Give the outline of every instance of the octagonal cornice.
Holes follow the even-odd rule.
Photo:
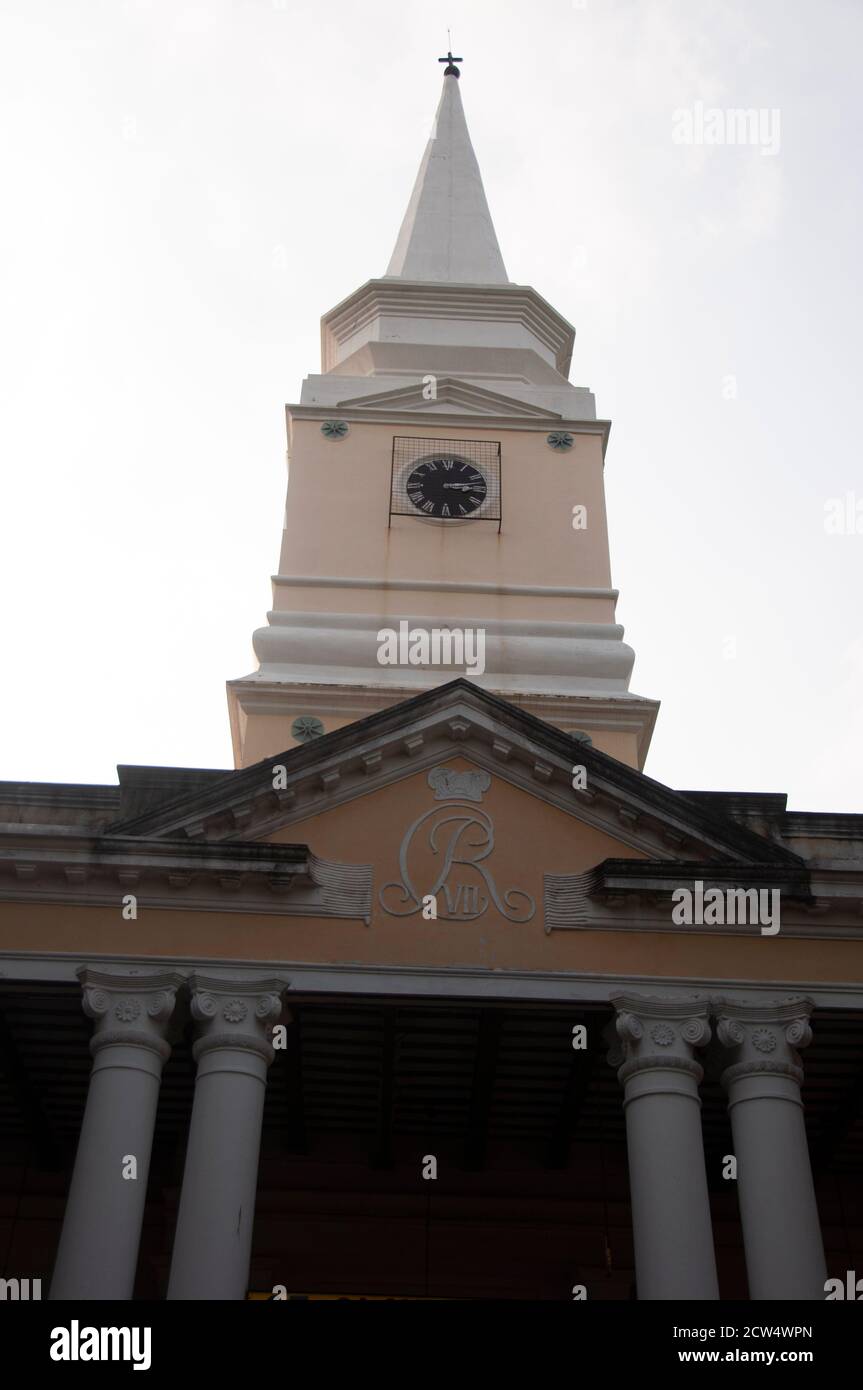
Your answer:
[[[371,279],[321,317],[322,372],[330,372],[368,341],[387,336],[379,331],[380,320],[390,318],[418,321],[445,320],[496,325],[499,330],[487,339],[499,346],[521,346],[514,334],[514,326],[533,341],[540,356],[551,361],[563,377],[568,376],[575,336],[575,328],[530,286],[507,284],[492,285],[413,281],[394,278]],[[424,341],[405,331],[403,341]]]

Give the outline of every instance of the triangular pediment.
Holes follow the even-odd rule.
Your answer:
[[[256,764],[211,780],[190,794],[106,828],[111,835],[156,838],[183,835],[198,841],[267,841],[284,829],[418,773],[426,774],[456,757],[566,815],[607,835],[627,853],[657,861],[796,865],[801,862],[790,851],[681,792],[676,791],[461,678]],[[584,767],[585,787],[574,788],[573,767]]]
[[[247,846],[250,853],[301,847],[314,859],[317,894],[326,893],[329,873],[340,902],[353,872],[371,924],[391,928],[407,916],[419,922],[431,896],[437,921],[470,922],[478,915],[496,913],[500,929],[540,920],[545,931],[615,927],[638,920],[640,930],[670,930],[669,896],[681,879],[777,886],[801,899],[809,893],[806,868],[795,854],[684,793],[672,790],[602,752],[460,679],[208,784],[186,798],[109,827],[110,836],[178,842],[184,837],[200,846]]]
[[[562,418],[556,413],[507,395],[451,377],[439,377],[434,384],[434,395],[430,396],[430,387],[420,382],[403,387],[342,399],[337,404],[338,409],[372,411],[413,410],[427,412],[463,413],[497,417],[530,418],[553,420]]]

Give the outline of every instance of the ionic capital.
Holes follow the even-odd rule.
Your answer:
[[[710,1039],[709,1006],[706,1000],[661,999],[648,996],[622,994],[613,996],[611,1001],[616,1011],[615,1024],[616,1037],[609,1050],[608,1063],[618,1068],[618,1078],[623,1084],[638,1072],[657,1069],[682,1072],[700,1082],[703,1072],[695,1057],[695,1049],[706,1046]]]
[[[808,1046],[812,1039],[810,1020],[813,1004],[806,998],[793,996],[771,1004],[758,1004],[721,998],[713,1001],[716,1018],[716,1032],[719,1043],[725,1049],[728,1065],[722,1075],[722,1084],[727,1088],[743,1077],[784,1077],[802,1085],[803,1071],[798,1049]]]
[[[105,1048],[116,1045],[140,1047],[155,1053],[163,1062],[170,1054],[170,1045],[166,1039],[175,1007],[177,991],[184,982],[183,975],[167,972],[151,975],[110,973],[87,968],[78,972],[83,994],[82,1005],[85,1014],[96,1022],[89,1050],[94,1057]]]
[[[205,1053],[221,1048],[255,1053],[270,1066],[274,1056],[271,1040],[272,1031],[282,1014],[282,994],[288,983],[283,979],[248,980],[220,979],[195,975],[190,980],[192,1018],[198,1023],[197,1038],[193,1047],[193,1056],[197,1062]]]

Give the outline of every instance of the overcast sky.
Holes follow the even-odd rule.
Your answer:
[[[367,279],[384,273],[437,105],[448,24],[463,64],[462,97],[510,279],[532,285],[577,327],[572,380],[595,391],[599,415],[613,420],[606,474],[618,616],[637,655],[632,689],[663,701],[646,771],[674,787],[785,791],[795,809],[863,811],[863,535],[824,529],[830,498],[863,503],[861,439],[861,0],[470,0],[466,3],[334,0],[135,0],[0,0],[0,248],[0,600],[2,604],[0,778],[113,783],[117,763],[231,766],[225,680],[252,671],[251,632],[265,621],[280,542],[285,485],[284,403],[298,400],[302,377],[319,369],[319,316]],[[695,112],[763,109],[765,139],[747,145],[680,143],[680,111]]]

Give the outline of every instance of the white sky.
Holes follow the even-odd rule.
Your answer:
[[[430,3],[267,0],[103,0],[0,0],[0,426],[1,778],[112,783],[117,763],[231,766],[224,681],[254,669],[250,633],[264,622],[280,541],[285,484],[283,407],[319,363],[319,316],[369,277],[384,273],[438,101],[447,24],[464,62],[461,92],[509,276],[534,286],[577,326],[572,380],[595,390],[599,413],[613,421],[606,473],[618,615],[637,654],[632,689],[663,701],[646,771],[675,787],[786,791],[796,809],[863,810],[863,535],[824,533],[825,501],[863,491],[860,441],[863,4],[852,0],[542,0]],[[681,146],[671,139],[673,110],[704,106],[779,108],[781,141],[775,156],[752,147]]]

